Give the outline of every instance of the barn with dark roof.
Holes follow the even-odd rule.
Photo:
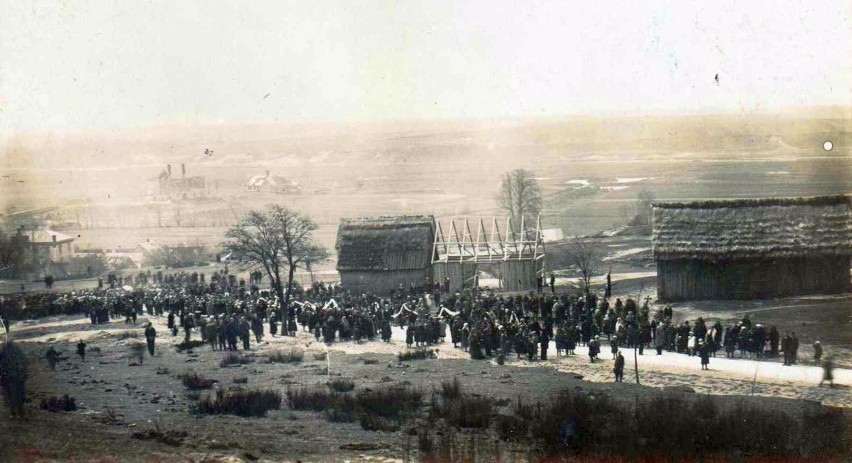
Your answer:
[[[708,299],[763,299],[815,293],[844,293],[850,291],[850,259],[852,255],[852,205],[848,196],[735,200],[680,203],[658,203],[653,205],[653,225],[652,248],[657,267],[658,299],[665,301]]]
[[[407,288],[413,284],[420,289],[431,276],[433,244],[435,233],[435,219],[431,216],[398,216],[341,220],[337,233],[336,250],[338,255],[337,266],[341,281],[345,288],[355,292],[367,292],[386,294],[402,285]]]

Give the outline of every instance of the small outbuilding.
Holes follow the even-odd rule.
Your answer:
[[[848,196],[754,199],[653,204],[652,248],[657,267],[658,299],[666,301],[713,299],[764,299],[816,293],[844,293],[850,291],[850,261],[852,257],[852,204]]]
[[[342,220],[337,232],[336,250],[338,255],[337,268],[344,288],[360,293],[369,292],[377,294],[385,294],[402,286],[406,288],[413,284],[421,289],[431,277],[433,244],[435,233],[435,219],[431,216],[396,216]]]

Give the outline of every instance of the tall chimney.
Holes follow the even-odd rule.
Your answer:
[[[270,177],[270,171],[268,170],[266,170],[266,176],[267,178]]]
[[[54,235],[52,235],[52,240],[55,244],[57,240],[57,237],[54,233]]]
[[[169,163],[167,166],[168,173],[170,178],[171,178],[172,171],[171,170],[171,166]]]
[[[185,178],[186,173],[185,164],[182,163],[181,166],[182,173],[182,177]]]

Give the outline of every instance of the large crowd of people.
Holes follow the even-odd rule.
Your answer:
[[[702,318],[674,323],[671,305],[652,311],[649,297],[640,305],[631,298],[610,300],[593,294],[556,294],[554,290],[508,295],[486,289],[451,292],[446,284],[427,283],[399,288],[384,296],[367,293],[353,294],[339,284],[328,285],[319,281],[308,288],[296,287],[286,308],[273,291],[260,289],[261,278],[252,273],[248,284],[223,268],[208,277],[198,273],[157,274],[145,273],[109,281],[109,286],[67,293],[3,299],[2,305],[5,318],[15,314],[33,316],[87,313],[93,325],[124,318],[125,323],[136,324],[138,316],[167,317],[167,327],[175,337],[181,332],[187,342],[196,333],[215,350],[249,349],[266,335],[295,336],[300,327],[322,342],[392,340],[394,325],[403,328],[407,347],[427,346],[443,342],[448,335],[454,346],[467,352],[473,360],[494,357],[502,362],[514,356],[531,360],[546,360],[553,340],[557,357],[574,355],[578,345],[588,347],[589,362],[599,361],[602,340],[608,343],[614,360],[622,348],[636,348],[641,355],[650,350],[700,356],[703,369],[720,350],[726,357],[756,359],[784,355],[785,366],[796,363],[799,342],[794,332],[782,336],[776,327],[753,323],[747,315],[738,323],[724,328],[720,321],[709,323]]]

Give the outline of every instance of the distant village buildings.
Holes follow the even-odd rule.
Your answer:
[[[652,247],[657,267],[658,299],[665,301],[708,299],[763,299],[815,293],[841,293],[850,291],[850,261],[852,257],[852,206],[847,195],[811,198],[710,201],[683,203],[658,203],[653,205],[653,224]]]
[[[187,177],[185,164],[181,164],[181,177],[173,176],[170,163],[158,176],[158,197],[162,199],[168,199],[172,200],[181,199],[194,199],[206,197],[205,180],[204,176],[193,176]]]
[[[255,175],[249,179],[245,186],[246,191],[257,192],[277,193],[284,194],[299,194],[303,190],[302,186],[295,182],[284,177],[275,175],[271,175],[269,169],[265,173]]]

